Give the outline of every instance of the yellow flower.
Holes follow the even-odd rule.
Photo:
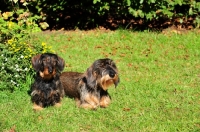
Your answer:
[[[44,42],[43,41],[41,45],[44,47],[46,46],[46,43]]]
[[[30,48],[27,49],[31,52],[32,52],[32,49]]]
[[[13,22],[8,22],[8,28],[11,29],[13,24]]]
[[[50,52],[55,53],[55,51],[51,49]]]
[[[47,52],[47,48],[45,47],[43,47],[43,49],[42,53],[43,53]]]
[[[9,39],[7,43],[10,44],[11,44],[15,41],[13,39]]]
[[[19,48],[17,49],[15,49],[14,52],[16,52],[20,50]]]

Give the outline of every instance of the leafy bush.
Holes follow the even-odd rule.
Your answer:
[[[36,43],[38,42],[32,43],[28,42],[30,35],[31,32],[40,31],[39,27],[34,23],[33,23],[27,26],[27,25],[19,23],[15,23],[11,21],[6,21],[5,22],[4,17],[0,17],[0,26],[1,24],[0,31],[0,66],[1,70],[0,75],[0,90],[7,90],[12,91],[18,89],[23,90],[21,86],[22,85],[27,82],[26,81],[28,75],[29,76],[34,73],[33,72],[30,61],[31,57],[36,54],[43,52],[53,52],[50,47],[48,47],[44,42],[41,44]]]
[[[126,20],[130,18],[136,20],[141,19],[145,22],[150,22],[154,20],[169,20],[174,22],[183,23],[192,20],[194,26],[199,27],[200,23],[200,19],[199,15],[200,9],[200,2],[195,1],[177,0],[138,0],[123,0],[125,1],[117,0],[113,0],[109,1],[103,0],[91,0],[79,1],[69,0],[65,1],[61,0],[54,1],[46,0],[37,0],[39,1],[31,0],[27,1],[23,0],[13,0],[9,1],[5,1],[0,5],[0,9],[2,8],[4,12],[8,10],[13,11],[12,9],[17,10],[13,12],[15,15],[15,19],[19,22],[23,23],[26,18],[26,24],[31,23],[28,21],[35,21],[42,29],[53,28],[61,28],[72,29],[77,28],[84,29],[90,26],[92,27],[96,27],[100,24],[104,23],[109,23],[115,19],[123,23],[122,18]],[[4,17],[8,17],[5,14]]]
[[[179,18],[192,16],[195,17],[195,21],[193,21],[197,24],[199,24],[199,18],[200,6],[200,2],[193,1],[175,0],[174,1],[168,0],[150,0],[146,1],[142,0],[139,1],[135,0],[127,0],[127,4],[129,12],[130,13],[134,16],[144,18],[144,17],[148,20],[163,18],[167,18],[170,19],[178,17]],[[183,20],[180,20],[180,24],[182,21]]]
[[[200,22],[200,18],[199,14],[200,10],[200,2],[193,1],[177,0],[172,0],[174,1],[168,0],[131,0],[117,1],[119,0],[115,1],[108,2],[104,0],[93,0],[94,5],[99,9],[97,13],[104,14],[108,14],[112,16],[118,16],[125,17],[129,18],[127,17],[133,16],[137,21],[137,18],[141,19],[145,22],[155,20],[173,20],[174,23],[178,17],[178,19],[179,24],[180,23],[187,22],[190,17],[191,17],[194,24],[197,28],[199,28]]]

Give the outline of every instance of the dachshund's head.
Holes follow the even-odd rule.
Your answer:
[[[43,54],[39,54],[31,58],[33,59],[31,60],[33,68],[37,71],[35,72],[39,72],[39,74],[43,79],[48,80],[53,79],[51,78],[55,77],[56,73],[59,73],[64,69],[65,61],[60,57],[55,54],[49,53],[45,53]]]
[[[108,58],[104,58],[106,59],[101,59],[97,60],[87,69],[86,74],[87,85],[92,88],[99,87],[106,91],[109,87],[110,85],[114,84],[115,86],[115,88],[118,84],[120,79],[119,78],[118,70],[114,61]]]

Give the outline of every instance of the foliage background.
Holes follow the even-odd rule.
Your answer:
[[[113,0],[109,1],[105,0],[84,0],[79,1],[69,0],[59,0],[55,1],[47,0],[28,0],[30,1],[22,0],[13,0],[9,1],[4,1],[0,6],[2,12],[7,12],[9,11],[15,13],[15,20],[19,21],[24,18],[29,19],[35,20],[39,24],[42,29],[58,29],[62,28],[69,29],[90,29],[98,27],[110,28],[111,29],[116,29],[120,27],[129,28],[137,28],[141,29],[148,28],[164,28],[168,26],[174,25],[182,27],[191,29],[192,28],[199,27],[200,21],[199,13],[200,11],[200,2],[193,0],[187,1],[189,0],[144,0]]]

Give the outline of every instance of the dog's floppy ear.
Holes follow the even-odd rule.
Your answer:
[[[32,66],[34,69],[34,70],[39,71],[41,66],[41,61],[40,60],[41,54],[39,54],[33,57],[32,58],[31,60]]]
[[[58,63],[57,61],[58,70],[61,71],[63,70],[65,66],[65,62],[63,58],[62,60],[62,58],[58,56]]]
[[[40,60],[41,54],[39,54],[37,55],[32,57],[31,62],[34,70],[39,71],[41,66],[41,61]]]
[[[95,88],[97,84],[97,80],[95,75],[94,74],[96,73],[93,73],[92,67],[89,67],[87,70],[86,75],[87,85],[91,88]]]

